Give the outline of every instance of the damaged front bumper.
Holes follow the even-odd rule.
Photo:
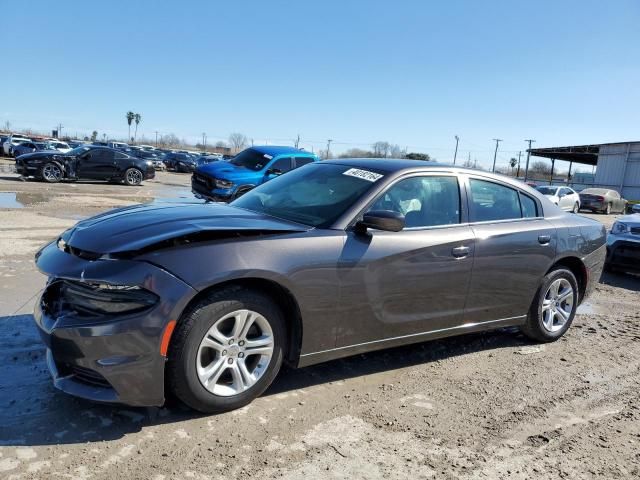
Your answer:
[[[47,363],[56,387],[72,395],[100,402],[119,403],[135,406],[158,406],[164,404],[164,371],[166,358],[159,352],[163,333],[170,320],[177,320],[188,302],[197,293],[191,287],[165,270],[145,262],[130,260],[89,260],[60,250],[54,241],[36,254],[36,266],[49,277],[47,286],[36,303],[34,314],[35,321],[47,350]],[[111,286],[127,286],[125,291],[116,287],[111,299],[109,293]],[[129,289],[136,293],[127,298]]]

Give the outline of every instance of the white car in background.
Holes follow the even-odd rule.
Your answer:
[[[67,153],[73,149],[65,142],[57,141],[58,140],[54,140],[52,141],[48,141],[47,144],[50,148],[54,149],[62,153]]]
[[[4,155],[9,156],[12,154],[12,150],[13,146],[26,142],[30,142],[31,140],[30,138],[23,135],[17,134],[9,136],[2,146]]]
[[[569,187],[559,186],[539,186],[535,188],[552,202],[557,205],[562,209],[566,211],[570,211],[577,214],[580,209],[580,198],[579,194]]]

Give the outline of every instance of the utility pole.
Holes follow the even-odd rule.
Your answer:
[[[525,174],[524,181],[526,182],[528,178],[528,173],[530,157],[531,144],[535,142],[537,140],[531,139],[526,139],[523,141],[528,142],[527,156],[525,170]]]
[[[327,142],[327,146],[326,159],[329,159],[330,157],[330,145],[333,140],[332,139],[328,139]]]
[[[158,131],[155,131],[155,145],[157,148],[158,144]]]
[[[297,138],[295,142],[295,147],[296,149],[299,148],[300,135],[298,133]]]
[[[504,141],[501,139],[493,139],[496,143],[496,147],[495,147],[493,163],[492,172],[495,172],[496,161],[499,142]]]
[[[456,163],[457,153],[458,149],[459,137],[458,135],[455,135],[456,145],[454,154],[453,165],[457,164]]]
[[[518,159],[517,168],[516,178],[518,178],[520,174],[520,167],[521,153],[523,152],[519,151],[518,155]]]
[[[207,153],[206,152],[206,133],[203,132],[202,134],[203,140],[203,152]]]
[[[57,127],[57,138],[60,139],[62,138],[62,132],[63,126],[60,122]]]

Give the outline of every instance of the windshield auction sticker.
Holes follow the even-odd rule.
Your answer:
[[[362,179],[370,182],[374,182],[381,178],[384,175],[364,170],[352,168],[342,173],[346,175]]]

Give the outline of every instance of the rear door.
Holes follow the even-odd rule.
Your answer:
[[[337,346],[348,346],[374,341],[380,341],[457,327],[461,322],[473,262],[474,240],[473,230],[463,221],[467,212],[463,210],[457,176],[448,174],[419,174],[397,180],[376,199],[368,210],[392,210],[405,215],[406,226],[401,232],[389,232],[370,229],[366,235],[349,229],[339,264],[341,316],[347,320],[338,329]]]
[[[544,219],[540,203],[533,197],[510,186],[491,179],[470,175],[466,183],[469,205],[471,227],[476,235],[474,264],[464,316],[467,323],[489,322],[512,319],[526,315],[542,278],[554,261],[556,248],[556,232],[554,227]]]
[[[293,157],[279,157],[271,162],[271,164],[266,168],[263,182],[269,180],[287,172],[293,169]]]

